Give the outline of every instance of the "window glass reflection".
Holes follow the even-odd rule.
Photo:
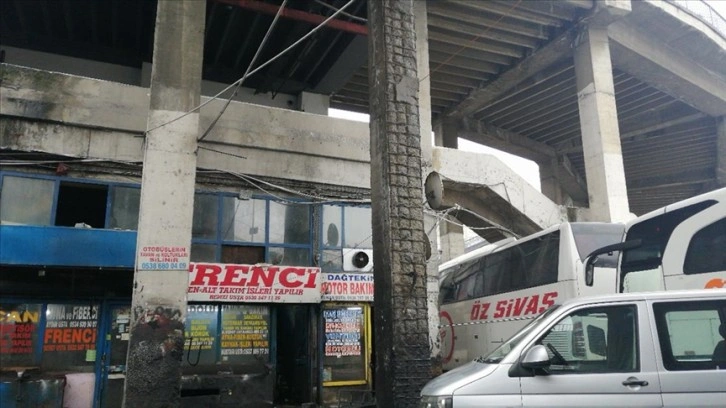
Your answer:
[[[241,200],[235,197],[223,197],[222,232],[222,239],[230,241],[256,242],[261,243],[265,242],[265,219],[266,209],[264,200],[251,199],[247,200]]]
[[[5,176],[2,180],[2,189],[0,193],[0,221],[5,224],[51,225],[51,213],[54,197],[54,182],[50,180]]]
[[[346,207],[344,212],[345,222],[345,246],[352,248],[372,248],[372,226],[371,209],[366,207]]]
[[[307,205],[286,205],[270,201],[270,228],[269,237],[270,243],[299,244],[310,244],[310,207]]]

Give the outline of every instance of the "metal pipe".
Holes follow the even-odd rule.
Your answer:
[[[275,15],[278,12],[279,6],[255,0],[212,0],[217,2],[238,7],[245,9],[259,12],[265,14]],[[289,19],[306,22],[313,24],[318,24],[324,21],[326,17],[322,15],[318,15],[300,10],[285,8],[279,16]],[[328,22],[326,26],[335,29],[360,35],[368,35],[368,31],[367,26],[338,19],[334,19]]]

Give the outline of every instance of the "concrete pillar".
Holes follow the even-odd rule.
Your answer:
[[[553,157],[548,161],[538,162],[540,179],[540,189],[542,193],[556,204],[569,206],[573,204],[573,200],[562,187],[562,183],[560,177],[560,172],[561,166],[557,158]]]
[[[205,15],[205,1],[159,1],[157,11],[149,115],[145,142],[132,311],[132,317],[124,398],[125,408],[148,407],[172,407],[180,405],[181,362],[184,345],[184,320],[187,304],[188,268],[191,238],[196,166],[196,151],[200,115],[196,112],[179,117],[199,105],[201,80]]]
[[[419,92],[418,93],[420,138],[422,161],[422,181],[433,169],[433,137],[431,116],[431,102],[428,41],[427,6],[425,1],[414,1],[414,20],[416,39],[416,55]],[[432,358],[432,368],[433,374],[441,373],[440,352],[439,323],[438,293],[439,294],[438,274],[439,258],[432,255],[438,246],[439,240],[439,234],[436,228],[436,217],[431,215],[424,215],[424,229],[427,235],[428,245],[428,261],[426,265],[428,318],[429,328],[430,354]],[[426,198],[422,196],[422,203]]]
[[[725,116],[718,119],[717,130],[717,147],[716,179],[719,187],[726,187],[726,116]]]
[[[441,262],[445,262],[464,254],[465,252],[465,242],[463,234],[463,227],[457,223],[460,222],[454,218],[451,219],[456,223],[452,223],[442,220],[439,227],[441,238]]]
[[[419,120],[419,84],[413,6],[414,0],[380,0],[368,2],[370,107],[371,155],[371,186],[373,223],[375,298],[374,334],[376,343],[375,370],[376,395],[378,406],[393,407],[418,407],[420,389],[430,377],[431,369],[427,296],[426,237],[424,229],[422,198],[422,133]]]
[[[309,113],[324,115],[328,116],[328,111],[330,104],[330,97],[327,95],[319,94],[308,92],[301,92],[298,98],[298,110]]]
[[[458,149],[458,123],[455,119],[447,118],[437,124],[436,135],[436,146],[440,146],[454,149]]]
[[[580,41],[575,51],[575,67],[577,84],[579,112],[589,200],[589,218],[594,221],[621,222],[629,219],[629,209],[618,123],[608,37],[606,28],[590,27],[583,30]]]

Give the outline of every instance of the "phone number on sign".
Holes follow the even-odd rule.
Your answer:
[[[188,269],[188,264],[183,262],[177,263],[171,263],[141,262],[141,270],[183,270]]]

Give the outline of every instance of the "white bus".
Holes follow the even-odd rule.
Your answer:
[[[584,261],[586,256],[597,248],[622,241],[624,224],[594,223],[575,223],[561,223],[537,233],[495,248],[485,248],[476,254],[466,254],[442,265],[439,297],[440,317],[440,332],[443,369],[448,370],[487,354],[520,329],[527,322],[557,302],[580,296],[614,292],[615,280],[616,256],[606,254],[598,257],[595,267],[598,278],[594,286],[585,285]],[[573,343],[572,347],[576,352],[578,345]]]
[[[618,278],[615,290],[619,292],[629,292],[726,287],[726,187],[675,203],[641,216],[627,224],[622,243],[602,248],[591,254],[590,259],[596,260],[599,254],[619,251]],[[593,271],[588,268],[587,275],[587,284],[593,284]],[[600,279],[599,273],[595,273],[596,279]],[[599,282],[595,281],[596,286],[600,286]]]

